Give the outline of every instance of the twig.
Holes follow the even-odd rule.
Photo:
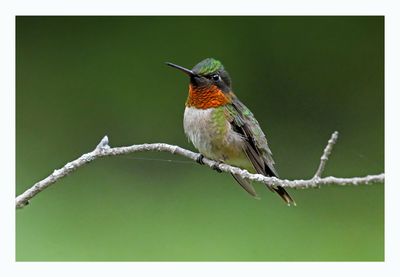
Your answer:
[[[161,151],[183,156],[194,161],[198,158],[200,154],[187,150],[178,146],[161,143],[144,144],[121,147],[109,147],[108,136],[105,136],[93,151],[85,154],[75,160],[68,163],[61,168],[56,170],[50,175],[44,179],[38,182],[21,194],[16,197],[16,208],[21,208],[28,204],[33,197],[48,187],[75,170],[100,157],[121,155],[138,152],[155,151]],[[384,173],[377,175],[370,175],[363,177],[344,178],[330,177],[320,178],[331,149],[337,138],[337,133],[335,132],[328,144],[321,159],[321,163],[315,175],[312,179],[304,180],[293,180],[279,179],[275,177],[269,177],[258,174],[252,174],[245,170],[205,158],[203,158],[203,163],[211,168],[218,168],[222,171],[239,175],[243,178],[264,183],[270,186],[280,186],[288,188],[304,189],[307,188],[319,187],[323,185],[363,185],[375,183],[384,183]]]
[[[320,178],[325,168],[325,166],[327,162],[333,148],[333,146],[337,141],[338,137],[338,133],[336,130],[331,136],[330,141],[329,139],[328,143],[323,152],[323,154],[320,159],[320,163],[318,168],[314,176],[314,178]]]

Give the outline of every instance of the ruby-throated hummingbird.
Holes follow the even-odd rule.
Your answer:
[[[189,91],[184,114],[184,129],[185,133],[196,148],[204,157],[248,170],[249,172],[262,174],[266,176],[278,176],[266,138],[252,112],[236,97],[231,88],[231,80],[228,73],[224,68],[220,61],[211,58],[207,58],[199,63],[190,70],[171,63],[166,64],[187,74],[190,79]],[[236,181],[252,196],[258,197],[250,181],[233,174]],[[267,187],[276,192],[289,205],[295,203],[283,187]]]

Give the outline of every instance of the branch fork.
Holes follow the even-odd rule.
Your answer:
[[[46,178],[38,182],[21,194],[16,197],[16,208],[21,208],[27,205],[33,197],[62,178],[79,168],[96,159],[101,157],[121,155],[138,152],[157,151],[168,152],[172,154],[179,155],[195,161],[200,157],[200,154],[191,151],[178,146],[161,143],[144,144],[119,147],[110,147],[108,137],[104,136],[94,150],[68,163],[61,168],[55,170]],[[202,162],[209,167],[213,169],[219,169],[220,171],[239,175],[243,178],[254,181],[260,182],[270,186],[281,186],[285,188],[293,188],[297,189],[316,188],[326,185],[364,185],[376,183],[383,183],[385,178],[384,173],[376,175],[368,175],[363,177],[341,178],[331,176],[327,177],[321,177],[334,145],[337,141],[338,137],[337,131],[332,134],[325,148],[321,157],[319,166],[315,174],[311,179],[305,180],[300,179],[296,180],[279,179],[275,177],[269,177],[259,174],[252,174],[245,170],[226,164],[214,161],[206,158],[202,158]]]

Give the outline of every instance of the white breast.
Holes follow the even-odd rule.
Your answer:
[[[184,130],[186,135],[200,153],[209,158],[217,160],[223,160],[227,152],[227,148],[234,148],[241,149],[243,141],[240,135],[233,131],[228,121],[225,123],[227,124],[226,128],[217,128],[212,119],[213,115],[214,109],[198,109],[191,107],[186,107],[184,115]],[[225,129],[224,134],[220,133],[224,129]]]
[[[213,135],[212,126],[212,109],[198,109],[190,107],[186,107],[184,114],[184,129],[185,133],[189,139],[198,150],[205,155],[210,154],[211,150],[211,142]]]

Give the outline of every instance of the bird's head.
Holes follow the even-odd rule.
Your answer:
[[[221,62],[212,58],[207,58],[194,66],[191,70],[169,62],[166,64],[183,72],[190,77],[189,94],[186,104],[188,106],[193,106],[197,108],[205,109],[213,107],[217,107],[229,103],[231,100],[231,81],[228,73],[224,68]]]

